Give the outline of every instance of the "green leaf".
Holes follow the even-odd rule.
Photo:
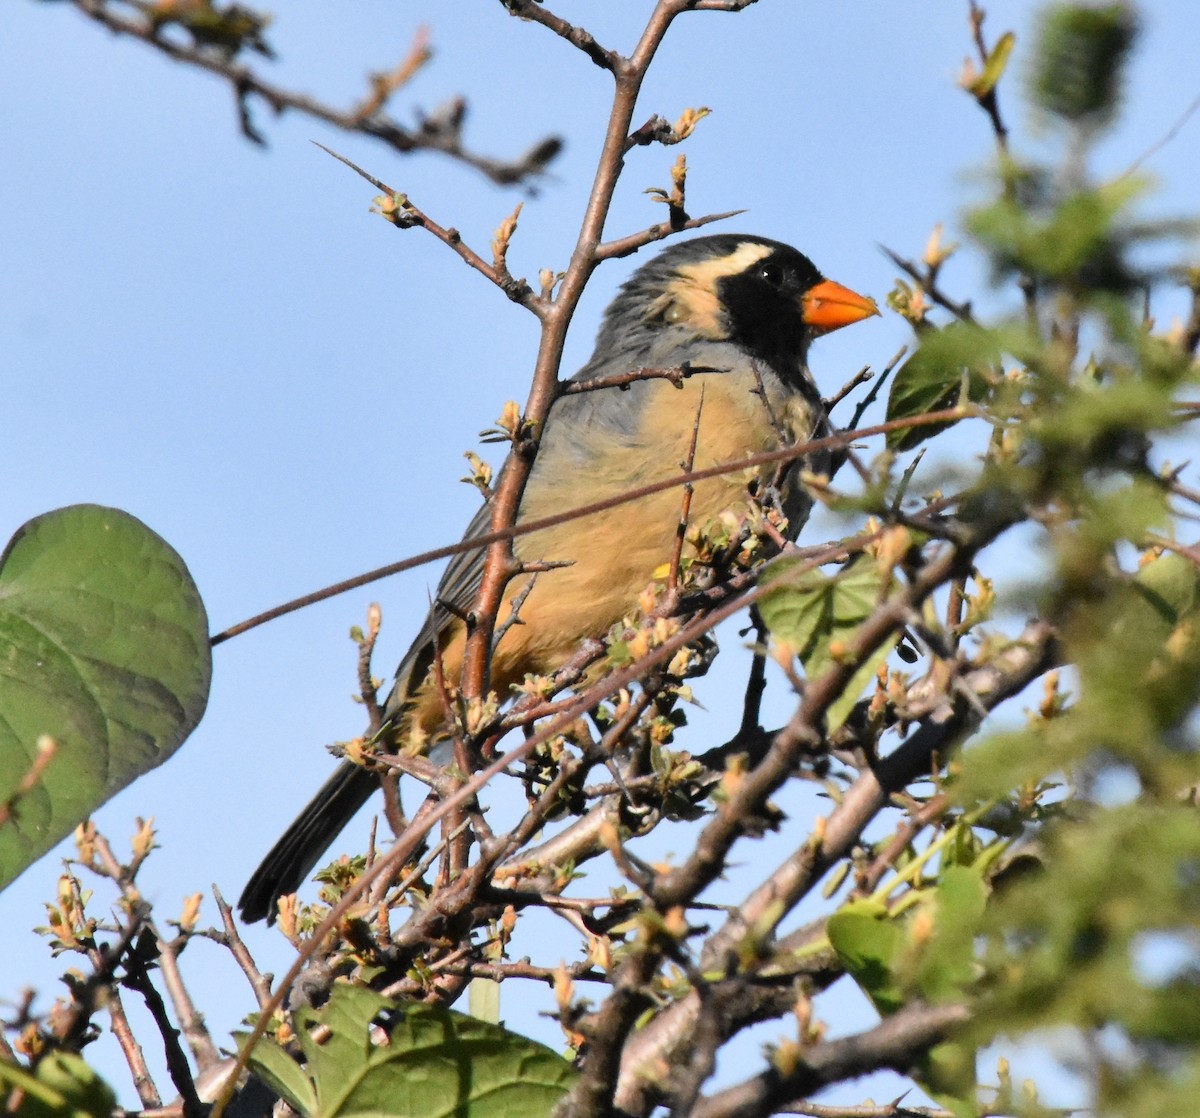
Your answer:
[[[976,403],[987,398],[994,369],[1000,365],[1001,349],[997,336],[993,332],[963,323],[953,323],[940,330],[926,332],[920,347],[896,374],[889,393],[887,420],[905,419],[952,406],[963,396]],[[898,430],[887,434],[888,447],[897,450],[910,450],[952,424],[939,424]]]
[[[885,907],[874,901],[858,901],[850,903],[828,918],[826,930],[831,945],[848,972],[868,996],[877,1010],[885,1016],[902,1008],[908,999],[897,975],[897,968],[906,950],[907,934],[900,922],[888,916]]]
[[[282,1094],[305,1118],[341,1118],[347,1116],[402,1118],[483,1118],[502,1114],[509,1118],[546,1118],[577,1076],[570,1063],[548,1049],[506,1029],[440,1007],[418,1004],[399,1006],[369,990],[337,982],[324,1008],[296,1012],[298,1037],[306,1065],[303,1071],[274,1041],[262,1040],[249,1058],[250,1066]],[[382,1016],[388,1024],[389,1044],[379,1047],[370,1040],[370,1025]],[[321,1027],[321,1044],[314,1039],[313,1030]]]
[[[249,1065],[253,1071],[269,1088],[288,1102],[294,1110],[303,1115],[314,1115],[317,1111],[317,1094],[312,1082],[301,1066],[281,1047],[272,1041],[263,1038],[255,1047],[249,1061]],[[240,1051],[245,1045],[250,1034],[241,1032],[232,1034]]]
[[[112,1090],[80,1056],[66,1052],[51,1052],[38,1063],[35,1073],[6,1061],[0,1061],[0,1086],[21,1090],[25,1094],[17,1112],[24,1118],[109,1118],[116,1108],[116,1098]]]
[[[1015,34],[1011,31],[1003,34],[994,46],[988,56],[983,71],[968,87],[970,93],[979,98],[985,97],[995,88],[1005,71],[1015,43]]]
[[[919,1062],[914,1072],[914,1078],[939,1104],[958,1118],[978,1118],[980,1111],[977,1099],[977,1050],[974,1046],[954,1041],[947,1041],[933,1047]]]
[[[1136,277],[1123,258],[1130,241],[1151,238],[1152,229],[1134,236],[1134,230],[1122,221],[1134,201],[1147,190],[1146,180],[1130,176],[1058,198],[1032,202],[1009,197],[970,212],[965,227],[993,253],[993,269],[1001,276],[1012,270],[1062,283],[1071,282],[1093,292],[1126,292],[1136,285]]]
[[[758,603],[761,617],[774,637],[794,646],[809,679],[818,675],[845,657],[844,649],[862,622],[872,613],[886,595],[891,580],[886,585],[874,559],[862,554],[832,577],[815,570],[803,571],[799,560],[774,563],[763,573],[762,584],[771,588]],[[840,727],[897,642],[895,638],[885,641],[857,665],[854,674],[825,715],[830,731]]]
[[[1157,619],[1163,630],[1164,640],[1182,622],[1195,615],[1200,607],[1200,573],[1192,562],[1175,553],[1166,553],[1143,566],[1133,580],[1135,589],[1143,598],[1148,608],[1147,622],[1152,623],[1151,618]]]
[[[977,869],[953,865],[942,872],[937,885],[915,910],[902,917],[891,916],[883,904],[873,901],[852,902],[830,917],[825,930],[840,960],[883,1017],[895,1013],[917,995],[930,1002],[950,1002],[965,998],[976,977],[975,938],[980,929],[988,892]],[[976,1115],[976,1047],[953,1038],[934,1047],[916,1066],[916,1079],[938,1102],[960,1118]],[[917,934],[917,914],[921,914],[929,930]]]
[[[500,984],[494,980],[483,978],[474,978],[468,988],[469,1007],[470,1015],[480,1020],[493,1024],[500,1023]]]
[[[979,932],[986,904],[987,890],[977,868],[953,864],[941,872],[933,897],[934,928],[931,943],[922,956],[917,985],[925,997],[932,1002],[954,1001],[964,996],[977,977],[975,939]]]
[[[1113,116],[1118,106],[1124,65],[1136,39],[1138,25],[1133,6],[1123,1],[1105,4],[1061,3],[1048,7],[1043,16],[1034,59],[1031,87],[1033,99],[1041,109],[1071,124],[1102,123]]]
[[[47,734],[59,747],[35,786],[17,799],[13,817],[0,831],[0,886],[5,885],[120,789],[170,756],[197,723],[205,708],[212,671],[205,610],[185,564],[172,548],[137,519],[119,510],[80,504],[32,519],[15,534],[0,560],[0,800],[11,799],[33,764],[40,738]]]

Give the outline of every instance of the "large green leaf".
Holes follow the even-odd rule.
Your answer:
[[[5,885],[121,788],[171,755],[197,723],[206,705],[212,670],[205,609],[184,563],[169,545],[134,517],[118,510],[81,504],[45,514],[19,528],[0,558],[0,800],[10,800],[33,765],[40,737],[50,736],[59,746],[39,780],[15,801],[12,818],[0,830],[0,886]]]
[[[368,989],[337,983],[324,1008],[297,1012],[297,1032],[305,1063],[304,1071],[278,1046],[269,1040],[261,1040],[250,1057],[249,1066],[307,1118],[490,1118],[546,1118],[569,1089],[576,1075],[570,1063],[545,1047],[508,1030],[441,1007],[417,1004],[400,1007]],[[398,1013],[398,1019],[389,1024],[387,1045],[373,1044],[370,1033],[371,1022]]]

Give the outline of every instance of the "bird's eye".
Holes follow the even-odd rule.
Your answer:
[[[785,273],[783,268],[779,264],[772,262],[768,262],[760,265],[759,276],[764,282],[773,287],[781,287],[785,280]]]

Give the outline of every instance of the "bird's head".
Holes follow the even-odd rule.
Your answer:
[[[681,343],[688,337],[715,342],[731,342],[778,369],[802,363],[813,338],[879,313],[874,301],[824,277],[807,257],[784,243],[750,235],[722,234],[677,242],[634,272],[610,307],[605,328],[624,333],[627,345],[630,327],[647,338],[667,329],[679,334]]]

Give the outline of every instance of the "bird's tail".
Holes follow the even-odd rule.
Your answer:
[[[243,890],[238,904],[243,920],[253,922],[266,918],[269,924],[275,922],[277,899],[299,889],[322,855],[341,831],[379,787],[378,777],[363,767],[346,762],[340,765],[267,854]]]

